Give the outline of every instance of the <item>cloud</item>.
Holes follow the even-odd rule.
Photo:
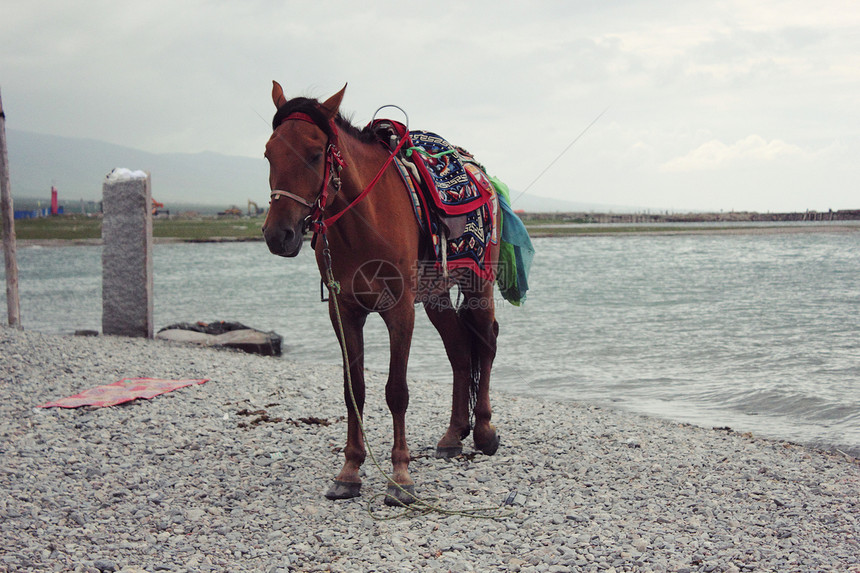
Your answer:
[[[757,163],[768,163],[785,158],[800,158],[808,155],[804,150],[797,146],[778,139],[768,141],[756,134],[752,134],[730,145],[716,139],[708,141],[685,155],[673,158],[660,166],[660,172],[683,172],[715,170],[742,164]]]
[[[270,131],[272,78],[280,81],[290,95],[327,97],[349,82],[344,110],[362,126],[380,105],[394,103],[406,109],[412,128],[434,130],[475,153],[488,167],[514,187],[525,188],[604,108],[610,111],[529,191],[549,196],[598,195],[605,204],[680,205],[664,194],[674,187],[695,206],[687,188],[703,179],[742,189],[746,204],[763,192],[751,176],[779,180],[784,189],[820,196],[823,174],[842,174],[831,190],[853,204],[858,177],[854,164],[860,144],[855,108],[860,82],[860,13],[854,0],[829,0],[827,11],[803,0],[707,0],[703,2],[541,3],[501,8],[489,0],[425,4],[406,11],[394,0],[352,5],[273,0],[112,3],[103,0],[7,2],[0,20],[0,79],[10,129],[99,140],[156,153],[210,151],[259,159]],[[830,151],[839,142],[845,153]]]

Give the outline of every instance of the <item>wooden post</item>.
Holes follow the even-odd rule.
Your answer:
[[[5,126],[5,115],[2,103],[2,98],[0,94],[0,211],[2,211],[3,243],[4,251],[8,322],[11,327],[21,328],[20,307],[18,288],[18,271],[16,255],[16,237],[14,223],[14,210],[11,189]]]

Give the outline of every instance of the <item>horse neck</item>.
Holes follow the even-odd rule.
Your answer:
[[[344,207],[361,193],[373,179],[388,157],[387,153],[380,143],[362,141],[347,132],[342,131],[339,135],[339,145],[346,165],[341,173],[342,185],[340,199],[345,202],[339,207]],[[373,200],[374,190],[363,201]]]
[[[396,225],[401,236],[412,235],[417,237],[419,232],[408,191],[393,165],[389,165],[383,175],[366,196],[332,225],[329,230],[332,237],[332,247],[343,246],[351,249],[360,241],[391,243],[384,237],[390,235],[392,226]],[[348,133],[340,132],[339,145],[345,164],[341,174],[341,189],[330,205],[328,213],[332,215],[342,211],[357,198],[376,177],[390,155],[390,151],[378,142],[363,141]]]

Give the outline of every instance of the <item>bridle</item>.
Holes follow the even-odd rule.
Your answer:
[[[338,145],[338,130],[333,119],[329,121],[328,132],[308,114],[300,112],[295,112],[286,116],[282,121],[295,120],[303,121],[314,124],[328,134],[325,157],[325,167],[320,190],[315,200],[309,201],[304,198],[289,191],[277,189],[270,190],[270,198],[273,203],[283,197],[289,198],[310,209],[309,213],[303,221],[302,233],[312,230],[315,238],[320,234],[324,235],[330,226],[367,196],[407,141],[411,141],[406,133],[391,151],[389,156],[374,178],[362,192],[345,208],[331,216],[324,218],[324,212],[328,202],[330,187],[336,195],[341,187],[340,173],[346,165]]]

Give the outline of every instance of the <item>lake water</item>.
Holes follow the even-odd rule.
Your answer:
[[[763,436],[842,450],[860,456],[860,233],[649,234],[537,239],[529,298],[522,308],[499,303],[500,340],[493,381],[494,387],[510,392],[597,403],[707,427],[726,426]],[[308,245],[295,260],[271,256],[262,242],[243,243],[167,244],[155,246],[155,329],[182,321],[236,321],[284,335],[286,358],[340,364],[340,354],[324,304],[319,302],[319,277]],[[101,330],[101,246],[23,247],[18,248],[22,320],[26,329],[65,333],[80,329]],[[410,362],[410,377],[438,380],[447,401],[450,374],[440,340],[420,311]],[[368,320],[366,367],[384,371],[387,367],[387,334],[379,317]]]

